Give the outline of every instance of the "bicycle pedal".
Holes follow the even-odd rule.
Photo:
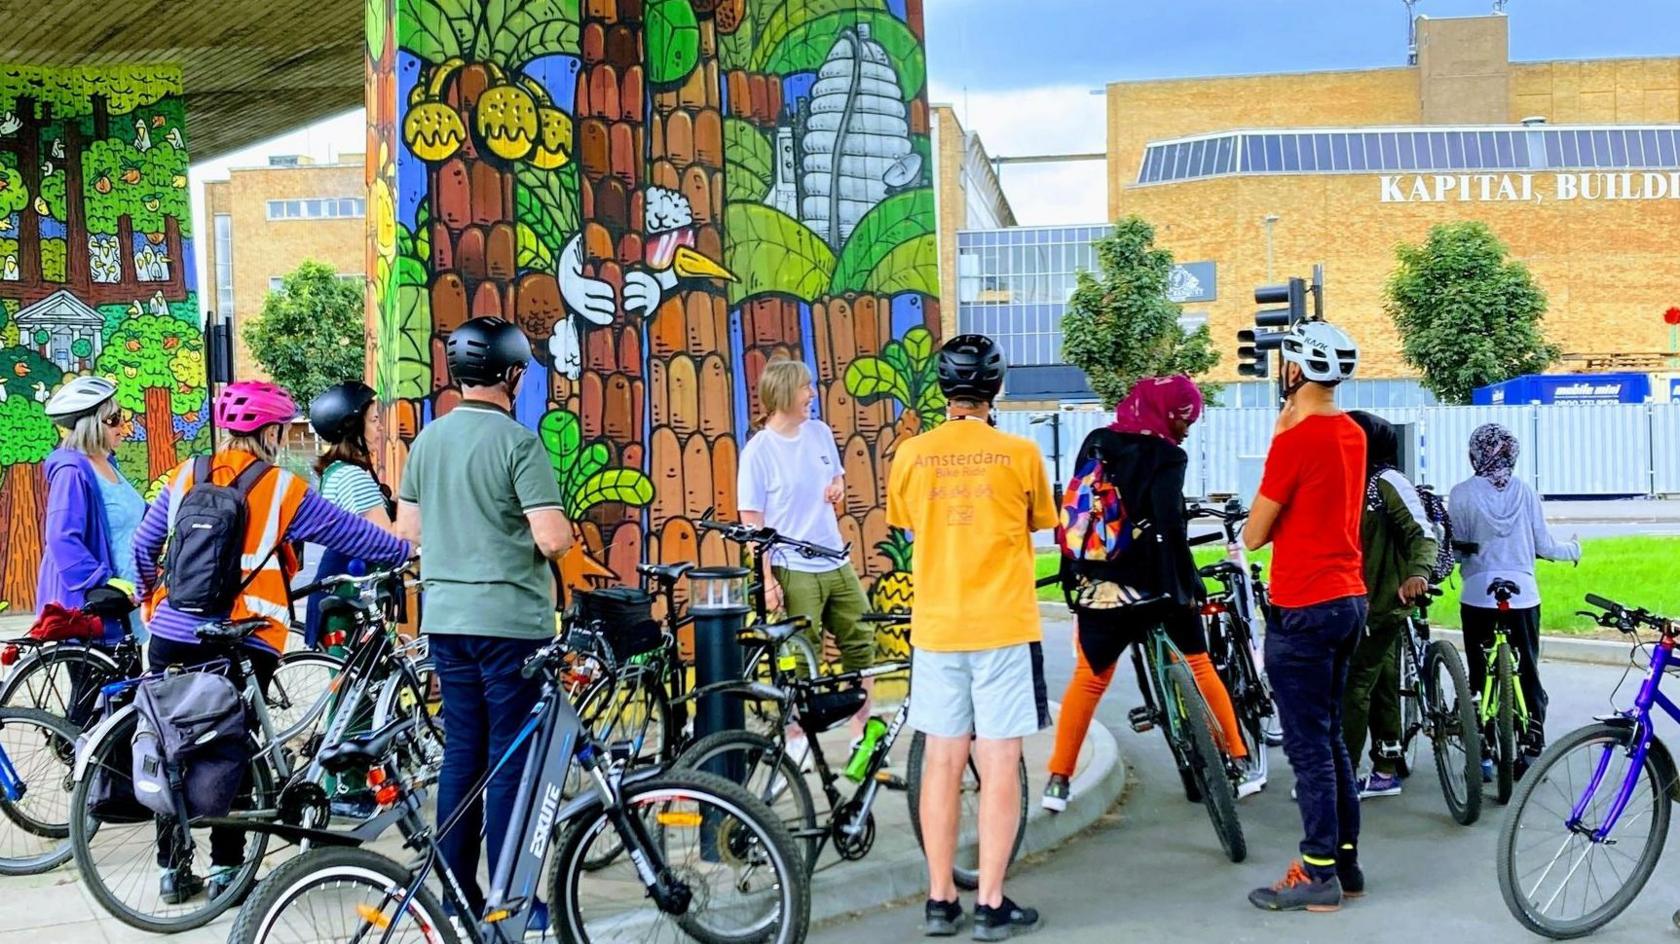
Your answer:
[[[1147,733],[1155,728],[1155,718],[1149,708],[1140,706],[1131,710],[1128,714],[1128,720],[1135,733]]]
[[[907,791],[908,785],[905,779],[887,770],[880,770],[875,775],[875,781],[891,791]]]

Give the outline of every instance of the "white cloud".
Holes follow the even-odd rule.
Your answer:
[[[951,104],[964,127],[979,134],[988,153],[995,157],[1103,152],[1106,148],[1105,98],[1084,85],[1059,85],[972,92],[931,81],[930,102]],[[1004,164],[998,174],[1019,222],[1028,225],[1102,222],[1107,214],[1107,166],[1102,160],[1045,164]]]

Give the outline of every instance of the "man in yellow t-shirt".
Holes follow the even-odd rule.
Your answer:
[[[923,931],[931,936],[953,935],[964,918],[951,871],[958,834],[959,787],[972,747],[982,785],[979,884],[974,919],[975,940],[1000,940],[1035,928],[1039,913],[1011,902],[1003,893],[1003,879],[1017,830],[1020,802],[1017,772],[1024,737],[1049,726],[1031,535],[1053,526],[1057,519],[1042,458],[1034,442],[998,431],[987,422],[1006,369],[996,342],[979,334],[953,338],[939,353],[938,379],[948,402],[948,423],[901,443],[891,465],[887,522],[913,533],[912,695],[908,723],[928,737],[919,815],[931,881]]]

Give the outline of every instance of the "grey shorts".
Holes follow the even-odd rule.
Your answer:
[[[974,736],[991,740],[1022,738],[1049,727],[1050,721],[1041,647],[1037,642],[989,650],[945,652],[916,649],[912,656],[910,708],[907,722],[912,728],[931,736],[948,737]]]

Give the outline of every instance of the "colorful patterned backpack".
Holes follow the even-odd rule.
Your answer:
[[[1080,462],[1062,497],[1057,537],[1064,558],[1075,561],[1096,562],[1113,562],[1123,557],[1133,544],[1134,529],[1119,491],[1107,477],[1101,453],[1096,453]]]

